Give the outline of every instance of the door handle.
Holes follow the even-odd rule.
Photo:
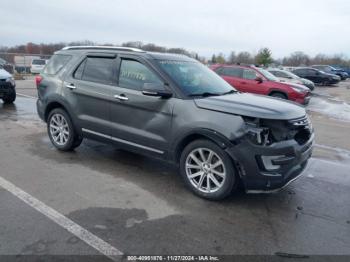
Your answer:
[[[76,89],[75,85],[70,83],[66,84],[66,87],[72,90],[72,89]]]
[[[124,95],[114,95],[114,98],[118,99],[122,101],[126,101],[130,99]]]

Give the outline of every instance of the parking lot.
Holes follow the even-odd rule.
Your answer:
[[[307,108],[312,120],[316,135],[316,142],[313,156],[302,177],[279,193],[250,195],[240,192],[221,202],[211,202],[198,198],[185,189],[175,167],[159,161],[120,150],[112,146],[87,140],[72,153],[62,153],[53,148],[46,133],[46,125],[37,117],[35,104],[36,92],[34,78],[17,81],[17,99],[14,105],[0,105],[0,197],[2,201],[0,208],[0,255],[105,255],[132,254],[144,255],[148,254],[235,255],[273,255],[286,258],[301,255],[350,255],[350,138],[350,79],[332,87],[317,87]]]

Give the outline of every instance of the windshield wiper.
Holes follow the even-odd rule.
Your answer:
[[[233,94],[234,93],[239,92],[236,90],[230,90],[230,91],[222,93],[221,95]]]
[[[203,97],[215,96],[219,96],[222,94],[218,93],[205,92],[201,93],[197,93],[187,95],[190,97],[196,97],[194,96]]]

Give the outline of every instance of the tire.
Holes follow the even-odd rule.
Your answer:
[[[83,139],[79,136],[75,130],[74,126],[70,117],[64,109],[60,108],[57,108],[52,110],[49,114],[47,121],[47,129],[49,137],[52,143],[58,150],[65,151],[70,151],[79,146]]]
[[[2,99],[5,104],[9,104],[13,103],[16,99],[16,93],[15,89],[10,89],[10,92],[2,98]]]
[[[323,86],[329,86],[330,84],[329,80],[325,80],[323,83]]]
[[[220,200],[229,196],[232,192],[236,190],[239,183],[239,180],[232,160],[227,153],[214,143],[208,140],[195,140],[185,147],[180,158],[180,173],[187,187],[195,194],[203,198],[210,200]],[[191,178],[189,176],[197,174],[198,175]],[[221,164],[215,167],[214,168],[215,164]],[[189,168],[190,165],[194,168]],[[208,185],[208,180],[209,182],[209,188]]]
[[[286,99],[284,100],[288,99],[286,95],[282,93],[277,92],[273,92],[275,93],[270,94],[270,96],[282,99]]]

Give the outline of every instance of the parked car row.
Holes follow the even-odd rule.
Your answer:
[[[302,80],[296,76],[291,77],[286,74],[285,78],[293,81],[285,81],[278,78],[272,73],[265,69],[253,66],[233,65],[225,65],[217,64],[210,67],[213,70],[233,87],[242,92],[252,93],[286,99],[302,104],[308,104],[310,99],[310,92],[314,87],[314,85],[308,81]],[[307,84],[310,88],[304,86],[303,81]]]
[[[251,65],[236,65],[214,64],[209,67],[219,75],[233,87],[242,92],[252,93],[276,97],[283,99],[287,99],[302,104],[308,104],[310,99],[310,92],[315,89],[315,84],[320,85],[329,85],[336,84],[342,80],[346,80],[349,76],[345,70],[327,65],[314,65],[310,67],[286,67],[285,69],[277,68],[271,68],[265,69]]]

